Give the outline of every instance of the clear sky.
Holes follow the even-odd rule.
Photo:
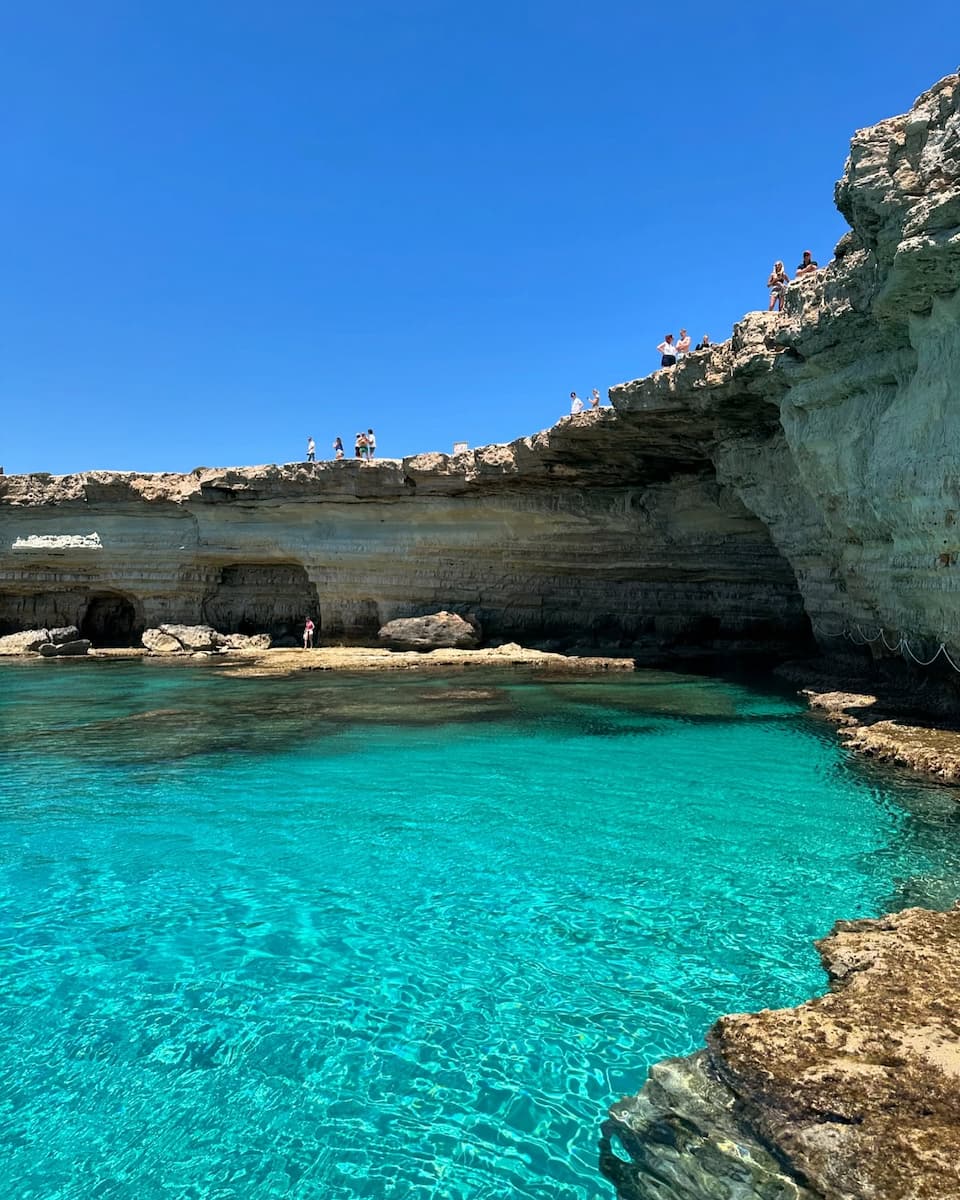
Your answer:
[[[645,374],[659,364],[654,348],[667,330],[724,338],[744,311],[766,305],[766,274],[781,256],[791,273],[805,247],[823,264],[845,226],[831,202],[853,130],[906,109],[919,92],[956,67],[957,6],[932,0],[917,21],[894,2],[653,6],[632,2],[388,0],[166,0],[161,5],[122,0],[48,0],[43,4],[5,5],[0,31],[3,169],[0,207],[5,244],[0,324],[0,462],[6,470],[171,469],[300,459],[309,432],[324,457],[332,439],[372,425],[386,456],[507,440],[546,427],[567,410],[567,397]]]

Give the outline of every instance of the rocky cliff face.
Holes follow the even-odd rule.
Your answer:
[[[324,637],[369,639],[386,620],[441,608],[477,614],[492,637],[537,640],[567,637],[606,643],[800,643],[813,631],[827,649],[839,636],[891,646],[925,660],[941,645],[960,663],[960,473],[955,450],[960,441],[960,86],[952,75],[925,94],[910,113],[857,134],[836,199],[853,226],[826,270],[791,287],[785,316],[754,312],[736,327],[731,341],[611,392],[615,409],[565,419],[546,433],[456,456],[422,455],[399,462],[306,464],[157,476],[95,472],[75,477],[0,477],[0,634],[31,626],[77,624],[96,644],[131,642],[147,624],[208,622],[226,631],[290,634],[306,613],[319,614]]]
[[[753,313],[735,328],[733,339],[712,351],[694,355],[677,368],[612,390],[613,403],[625,418],[639,421],[682,411],[711,426],[703,441],[718,476],[768,528],[775,543],[793,567],[814,631],[827,649],[838,636],[895,647],[904,635],[917,658],[927,659],[941,643],[960,662],[960,281],[960,77],[953,74],[923,95],[909,113],[856,134],[835,199],[852,226],[829,267],[789,288],[786,315]]]
[[[673,429],[660,445],[608,409],[563,421],[547,433],[451,458],[436,454],[370,464],[343,462],[196,472],[186,476],[143,476],[100,472],[59,478],[32,476],[0,478],[0,634],[29,626],[76,623],[97,645],[128,641],[147,625],[206,622],[225,632],[291,634],[311,613],[325,638],[372,638],[385,621],[444,608],[476,614],[489,636],[525,641],[575,637],[603,643],[643,639],[796,640],[807,629],[793,572],[762,523],[716,475],[693,438]]]

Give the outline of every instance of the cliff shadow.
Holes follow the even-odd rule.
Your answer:
[[[312,617],[319,632],[321,625],[320,603],[316,587],[309,579],[305,568],[300,563],[285,562],[265,564],[234,563],[222,567],[212,588],[205,596],[202,603],[202,619],[221,632],[249,634],[268,632],[276,645],[298,645],[305,618]]]

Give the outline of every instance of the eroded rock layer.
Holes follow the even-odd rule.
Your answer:
[[[752,512],[760,516],[794,568],[815,633],[827,649],[841,633],[878,655],[897,655],[947,671],[960,670],[960,473],[956,449],[960,424],[960,78],[954,74],[920,97],[911,112],[856,135],[836,199],[852,226],[829,268],[790,287],[786,317],[755,313],[738,326],[731,342],[659,375],[614,390],[614,402],[626,419],[690,410],[713,427],[710,461]],[[960,914],[912,910],[874,921],[841,923],[820,946],[832,993],[794,1009],[724,1017],[713,1027],[700,1054],[655,1065],[640,1093],[614,1106],[601,1143],[601,1166],[624,1200],[951,1200],[960,1195]],[[882,723],[856,733],[881,754],[897,755],[909,730]],[[751,411],[751,397],[764,399],[769,417],[746,431],[739,416]],[[842,705],[874,698],[845,696]]]
[[[526,640],[578,637],[606,643],[642,638],[801,639],[807,630],[794,574],[760,519],[747,510],[732,488],[718,483],[708,461],[692,451],[681,460],[657,454],[610,409],[511,445],[487,447],[461,456],[426,455],[372,464],[345,462],[202,471],[182,477],[97,472],[67,477],[20,476],[0,480],[0,631],[74,622],[95,641],[139,638],[144,628],[172,622],[210,624],[223,631],[268,631],[277,639],[294,636],[307,614],[319,617],[323,638],[370,638],[389,620],[446,609],[476,616],[490,637]]]
[[[612,390],[613,403],[627,419],[680,423],[697,430],[718,476],[769,529],[776,545],[793,566],[814,631],[826,649],[839,637],[925,662],[942,645],[958,665],[960,655],[960,341],[960,77],[952,74],[922,96],[911,111],[855,135],[836,203],[852,225],[827,268],[790,286],[785,314],[752,313],[737,327],[730,342],[692,356],[678,367]],[[936,666],[948,668],[942,652]]]

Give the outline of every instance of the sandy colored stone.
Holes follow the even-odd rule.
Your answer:
[[[183,646],[177,638],[156,628],[144,630],[141,640],[145,649],[154,654],[166,655],[184,653]]]
[[[894,720],[883,720],[870,725],[857,725],[839,731],[847,747],[880,760],[910,767],[948,783],[960,784],[960,731],[905,724]]]
[[[960,910],[942,913],[913,909],[877,920],[842,922],[818,946],[831,983],[831,993],[798,1007],[721,1018],[708,1034],[706,1053],[656,1066],[640,1095],[617,1104],[604,1128],[603,1165],[624,1200],[712,1200],[719,1196],[750,1200],[779,1200],[787,1196],[821,1200],[958,1200],[960,1189]]]

